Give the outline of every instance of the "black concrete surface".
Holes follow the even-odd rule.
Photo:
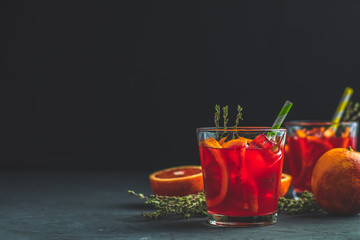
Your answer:
[[[247,228],[229,228],[209,226],[206,222],[206,218],[181,219],[174,217],[155,221],[145,219],[140,215],[142,211],[152,210],[144,205],[143,201],[127,194],[127,190],[131,189],[146,194],[150,194],[150,188],[147,177],[147,173],[126,173],[110,171],[22,171],[1,171],[0,176],[0,240],[47,240],[98,239],[103,240],[136,239],[143,240],[166,239],[304,239],[360,239],[360,215],[352,217],[334,217],[325,213],[291,216],[280,214],[277,223],[271,226]]]

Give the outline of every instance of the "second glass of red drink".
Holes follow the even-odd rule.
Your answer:
[[[318,159],[326,152],[334,148],[348,148],[349,146],[355,150],[357,146],[357,142],[358,122],[342,122],[334,129],[332,122],[316,121],[290,121],[285,123],[285,127],[287,128],[288,132],[285,157],[285,166],[289,167],[284,171],[288,171],[292,176],[295,197],[300,193],[306,190],[311,192],[311,180],[312,172]]]

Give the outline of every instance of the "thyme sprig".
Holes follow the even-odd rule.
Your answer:
[[[360,118],[360,103],[358,102],[354,102],[350,101],[347,106],[343,117],[342,120],[343,121],[354,121]]]
[[[242,112],[243,108],[239,105],[237,105],[237,110],[238,112],[236,117],[234,129],[236,129],[239,123],[240,118],[242,120],[243,120],[242,116]]]
[[[145,204],[149,204],[156,208],[157,210],[153,212],[143,212],[142,216],[153,219],[157,219],[165,217],[169,215],[179,215],[186,218],[197,216],[207,216],[205,197],[203,192],[198,194],[194,194],[181,197],[174,197],[164,196],[150,195],[147,197],[140,193],[135,193],[134,191],[128,190],[129,194],[137,196],[141,199],[146,199]]]
[[[214,122],[217,129],[220,127],[219,121],[220,119],[221,109],[220,105],[217,105],[216,103],[215,107]],[[224,129],[227,129],[227,125],[229,120],[228,117],[228,110],[229,108],[227,104],[226,106],[222,107],[224,124]],[[238,112],[235,120],[235,124],[234,129],[236,129],[239,123],[240,118],[242,120],[243,120],[242,116],[242,112],[243,108],[239,105],[237,105],[237,112]]]
[[[224,129],[227,129],[228,117],[228,105],[227,104],[224,108],[223,106],[223,113],[224,125]]]
[[[297,214],[301,214],[312,213],[318,211],[320,208],[317,204],[314,197],[312,193],[306,191],[301,194],[301,196],[297,199],[293,199],[282,197],[279,198],[278,207],[278,212],[283,213],[294,215]]]
[[[205,197],[204,193],[202,192],[198,194],[189,195],[181,197],[173,197],[152,195],[146,196],[140,193],[136,193],[132,190],[128,190],[129,194],[134,195],[141,199],[145,199],[145,204],[151,205],[157,209],[153,212],[143,212],[142,216],[152,219],[156,219],[163,218],[169,215],[178,215],[187,218],[197,216],[207,216]],[[296,214],[303,214],[316,212],[320,209],[315,200],[313,194],[308,192],[304,192],[299,199],[290,199],[282,197],[279,198],[278,208],[278,212],[295,215]]]
[[[234,129],[237,129],[238,124],[240,119],[243,120],[242,117],[242,112],[243,108],[239,105],[237,105],[237,111],[238,111],[235,122]],[[235,138],[235,134],[237,133],[233,132],[233,138]]]
[[[217,105],[216,103],[215,107],[214,122],[217,129],[219,128],[220,113],[221,109],[220,111],[220,105]]]

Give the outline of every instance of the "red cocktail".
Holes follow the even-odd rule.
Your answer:
[[[311,178],[313,169],[318,159],[327,151],[333,148],[344,148],[351,147],[356,151],[357,139],[357,130],[358,126],[357,122],[349,122],[341,123],[334,131],[331,127],[331,123],[327,122],[322,122],[294,121],[285,123],[286,128],[288,129],[288,133],[285,160],[288,163],[292,177],[294,189],[295,193],[300,193],[306,190],[311,192]]]
[[[270,134],[271,130],[259,128],[243,128],[234,130],[232,129],[227,130],[221,129],[198,129],[199,146],[201,163],[204,180],[204,187],[209,218],[209,223],[217,225],[238,225],[242,226],[253,225],[268,225],[276,222],[276,215],[281,177],[284,153],[284,144],[286,129],[281,129],[273,130],[275,134]]]

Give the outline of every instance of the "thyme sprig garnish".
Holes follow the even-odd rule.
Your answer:
[[[224,129],[227,129],[228,117],[228,106],[227,104],[224,108],[223,106],[223,115],[224,125]]]
[[[242,120],[243,120],[242,116],[242,112],[243,108],[239,105],[237,105],[237,110],[238,112],[236,117],[234,129],[236,129],[239,123],[240,118]]]
[[[234,129],[237,129],[238,124],[240,119],[243,120],[242,117],[242,112],[243,108],[239,105],[237,105],[237,111],[238,111],[235,122]],[[233,135],[233,137],[234,139],[236,134],[234,130]]]
[[[152,195],[146,196],[140,193],[135,193],[134,191],[128,190],[129,194],[134,195],[141,199],[145,199],[145,204],[151,205],[157,209],[153,212],[143,212],[142,216],[152,219],[156,219],[163,218],[169,215],[178,215],[184,218],[199,216],[207,216],[205,197],[204,193],[202,192],[198,194],[184,196],[182,197],[173,197]],[[278,212],[283,213],[295,215],[296,214],[304,214],[316,212],[320,209],[315,200],[313,194],[308,192],[304,192],[299,199],[291,199],[283,197],[279,197],[278,208]]]
[[[354,102],[350,101],[347,106],[343,117],[342,120],[343,121],[354,121],[360,118],[360,103],[358,102]]]
[[[219,128],[220,113],[221,109],[219,104],[218,106],[216,103],[215,107],[214,122],[217,129]]]
[[[215,108],[214,121],[216,129],[218,129],[220,126],[219,121],[220,119],[221,109],[220,105],[217,105],[216,103]],[[228,117],[228,105],[227,105],[223,107],[222,106],[224,125],[224,129],[227,129],[227,125],[229,120]],[[239,123],[240,119],[243,120],[242,116],[242,112],[243,108],[239,105],[237,105],[237,112],[238,112],[235,120],[235,124],[234,129],[236,129]]]

